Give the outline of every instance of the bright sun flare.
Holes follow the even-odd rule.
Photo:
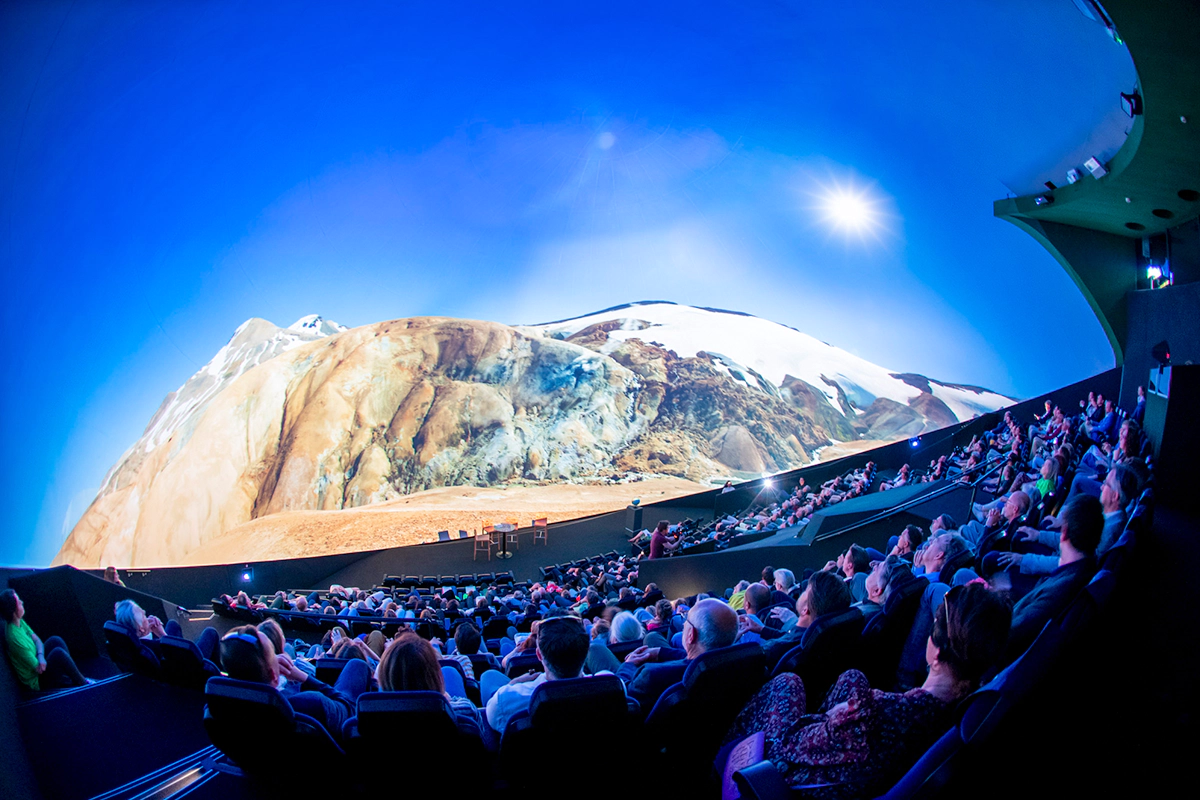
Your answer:
[[[878,223],[877,214],[872,201],[864,193],[840,189],[829,192],[824,198],[823,205],[827,220],[835,226],[844,230],[862,232],[875,227]]]

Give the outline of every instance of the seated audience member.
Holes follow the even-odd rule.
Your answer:
[[[681,680],[689,662],[703,653],[733,644],[738,632],[738,614],[721,600],[708,598],[699,601],[688,613],[682,636],[683,649],[641,647],[629,654],[617,673],[625,684],[628,694],[639,702],[643,714],[648,714],[664,691]]]
[[[881,611],[893,587],[898,587],[913,579],[909,564],[899,557],[894,555],[874,563],[865,583],[866,598],[854,605],[866,615],[877,613]]]
[[[469,678],[479,678],[474,669],[475,662],[481,663],[480,673],[488,667],[499,671],[500,666],[494,655],[485,650],[481,651],[483,644],[482,634],[472,623],[461,623],[455,629],[454,634],[455,652],[448,656],[457,660],[462,664],[466,673]]]
[[[158,640],[164,636],[184,637],[181,627],[175,620],[169,620],[165,626],[157,616],[149,615],[133,600],[125,599],[114,605],[114,616],[116,621],[129,631],[130,635],[143,640],[158,656]],[[196,644],[204,658],[213,661],[217,660],[219,633],[210,625],[204,629],[196,640]]]
[[[254,626],[247,625],[232,629],[220,642],[221,664],[230,678],[264,684],[279,688],[281,675],[298,688],[287,698],[295,711],[310,716],[323,726],[334,738],[339,738],[343,723],[355,713],[357,697],[367,690],[370,679],[370,670],[363,659],[350,660],[342,669],[334,686],[330,687],[296,666],[286,654],[276,654],[270,640]]]
[[[821,616],[842,611],[851,606],[852,598],[847,584],[831,572],[821,571],[811,575],[805,588],[796,602],[795,614],[782,608],[771,613],[780,615],[783,622],[783,629],[776,631],[757,624],[754,620],[745,617],[739,618],[739,625],[743,633],[748,631],[760,634],[765,651],[768,668],[772,668],[789,650],[799,645],[806,629]]]
[[[1018,654],[1028,647],[1047,622],[1067,605],[1089,581],[1096,570],[1095,551],[1103,532],[1104,520],[1100,502],[1090,496],[1082,495],[1068,501],[1057,521],[1061,526],[1059,544],[1059,567],[1051,574],[1043,578],[1014,606],[1010,644],[1011,653]]]
[[[974,558],[972,547],[966,539],[957,533],[950,532],[939,534],[931,539],[928,545],[914,560],[914,571],[918,574],[925,574],[933,581],[939,581],[948,585],[952,584],[957,570],[968,565]]]
[[[647,624],[647,634],[643,641],[650,647],[658,646],[667,647],[672,633],[672,622],[675,612],[674,607],[670,600],[662,599],[654,605],[654,617]]]
[[[768,683],[739,714],[727,738],[732,742],[757,732],[765,733],[765,757],[775,763],[789,787],[834,784],[824,796],[875,796],[884,792],[954,721],[954,706],[970,693],[1002,654],[1012,613],[1005,601],[979,583],[952,589],[936,611],[932,633],[926,645],[929,674],[921,687],[902,694],[871,689],[863,673],[853,669],[843,674],[828,693],[817,715],[806,715],[805,686],[797,674],[783,673]]]
[[[605,671],[615,673],[620,667],[621,663],[610,649],[608,645],[642,641],[645,635],[645,630],[632,612],[622,611],[614,616],[610,624],[608,635],[601,639],[594,639],[590,645],[587,663],[587,673],[594,674]]]
[[[861,601],[866,595],[865,584],[866,578],[870,571],[870,558],[865,548],[853,543],[847,550],[846,553],[839,557],[835,566],[841,571],[851,592],[852,598],[855,602]]]
[[[1123,533],[1127,519],[1126,507],[1137,495],[1138,480],[1133,470],[1119,463],[1106,477],[1103,483],[1100,501],[1104,522],[1101,538],[1096,548],[1096,557],[1102,557]],[[1049,575],[1060,567],[1060,525],[1064,515],[1060,514],[1058,520],[1052,521],[1050,530],[1039,530],[1023,526],[1018,531],[1018,547],[1030,547],[1030,543],[1039,545],[1051,554],[1026,553],[1016,552],[998,554],[997,565],[1006,568],[1017,567],[1021,575]]]
[[[988,510],[984,522],[973,520],[963,525],[959,532],[977,552],[994,536],[999,536],[999,531],[1006,530],[1009,535],[1014,534],[1019,521],[1028,513],[1031,505],[1029,496],[1022,491],[1016,491],[1011,493],[1005,501],[1002,509],[993,508]]]
[[[1090,439],[1098,444],[1110,443],[1116,439],[1120,422],[1112,399],[1104,401],[1103,414],[1099,422],[1085,424],[1085,432]]]
[[[10,588],[0,592],[0,615],[5,621],[6,653],[16,677],[23,688],[33,692],[81,686],[96,682],[83,676],[76,665],[64,641],[59,636],[51,636],[44,643],[24,620],[25,610],[23,602],[14,589]]]
[[[794,573],[788,569],[780,568],[773,571],[773,579],[774,591],[770,605],[788,602],[794,602],[798,594],[798,588],[796,584]]]
[[[533,693],[543,682],[581,677],[589,649],[589,640],[579,617],[559,616],[540,621],[536,639],[536,653],[544,668],[544,672],[519,676],[497,690],[486,705],[486,716],[489,726],[502,735],[513,715],[527,710]]]
[[[727,600],[728,604],[735,610],[739,611],[744,610],[745,594],[750,585],[750,581],[742,580],[735,585],[732,592],[728,595]]]
[[[648,558],[652,560],[663,558],[667,552],[674,552],[683,546],[684,541],[681,536],[672,542],[668,537],[668,530],[670,523],[666,520],[661,520],[651,535]]]
[[[106,581],[125,588],[125,585],[119,576],[117,569],[113,565],[105,568],[103,579]]]
[[[909,524],[904,528],[889,551],[889,555],[896,555],[911,560],[915,552],[924,542],[926,537],[922,528],[916,525]],[[948,517],[948,514],[941,517],[935,518],[931,524],[931,532],[942,529],[937,527],[942,517]]]
[[[1140,426],[1143,424],[1146,404],[1145,388],[1142,384],[1137,387],[1137,398],[1135,407],[1130,416],[1130,418]]]
[[[482,726],[479,711],[469,699],[450,695],[446,690],[437,654],[430,643],[411,631],[403,631],[387,645],[375,671],[375,678],[380,690],[386,692],[417,691],[432,691],[445,695],[450,702],[460,732],[476,736],[482,736]]]
[[[745,596],[744,608],[746,616],[755,620],[763,626],[775,628],[780,627],[779,618],[772,616],[764,619],[762,615],[763,611],[771,606],[773,598],[772,591],[761,584],[755,584],[747,588]],[[790,599],[786,602],[790,603]]]

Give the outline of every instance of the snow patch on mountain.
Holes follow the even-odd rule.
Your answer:
[[[346,327],[315,314],[303,317],[287,328],[281,328],[263,319],[253,318],[241,324],[230,339],[207,364],[190,377],[181,387],[168,395],[152,418],[143,434],[106,475],[101,493],[114,487],[124,466],[163,444],[178,432],[184,432],[184,440],[211,400],[245,372],[299,346],[345,331]]]
[[[878,398],[887,398],[906,405],[921,394],[921,389],[895,376],[893,372],[792,328],[743,313],[693,307],[658,301],[628,304],[581,317],[522,328],[565,339],[590,326],[614,320],[621,321],[618,328],[609,332],[605,351],[611,352],[629,338],[656,343],[682,357],[694,357],[703,352],[711,356],[714,366],[750,388],[766,392],[759,375],[778,388],[789,374],[818,388],[837,411],[846,414],[838,400],[838,386],[860,412]],[[1013,401],[998,394],[932,382],[934,396],[944,401],[960,421],[1009,404]]]

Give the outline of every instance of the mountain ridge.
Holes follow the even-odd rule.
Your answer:
[[[438,316],[391,320],[349,329],[312,314],[283,329],[257,317],[242,324],[212,360],[163,401],[142,435],[112,468],[101,489],[61,549],[54,563],[133,566],[174,564],[230,529],[277,512],[350,509],[395,500],[410,493],[445,486],[494,486],[610,482],[660,474],[696,482],[755,476],[801,466],[828,444],[863,439],[886,440],[911,436],[1008,403],[1008,398],[906,373],[894,373],[798,331],[751,315],[647,300],[561,321],[526,327]]]

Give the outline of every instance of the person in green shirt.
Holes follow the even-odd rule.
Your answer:
[[[43,642],[23,620],[25,610],[21,599],[13,589],[7,589],[0,593],[0,615],[6,622],[5,630],[6,648],[9,660],[19,682],[26,688],[32,691],[82,686],[95,682],[82,675],[71,656],[65,643],[59,636],[53,636]]]

